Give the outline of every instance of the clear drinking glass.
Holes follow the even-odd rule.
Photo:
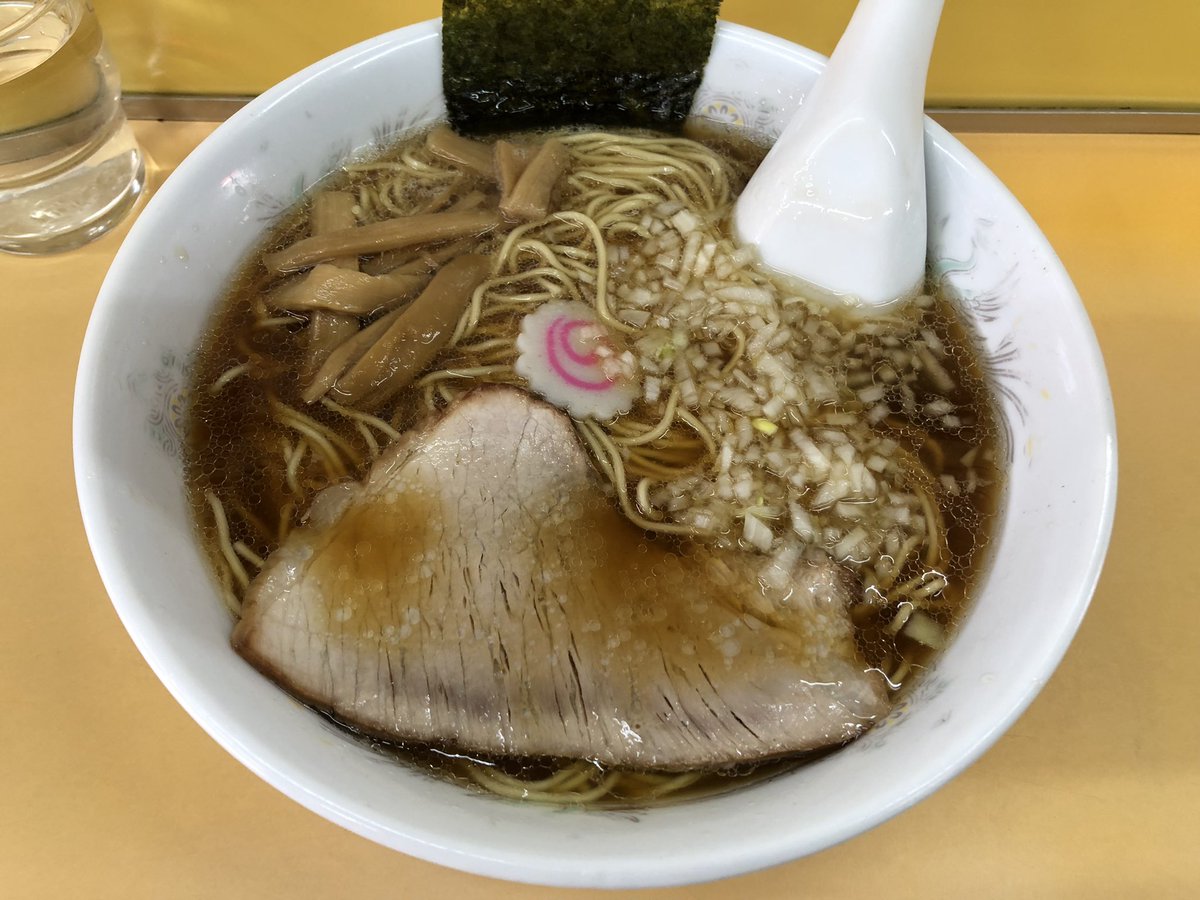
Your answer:
[[[0,250],[17,253],[49,253],[75,248],[107,231],[131,209],[144,185],[144,161],[120,106],[120,78],[104,46],[100,28],[89,0],[0,0]]]

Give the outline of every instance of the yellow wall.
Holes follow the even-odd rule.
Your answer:
[[[1200,109],[1200,0],[948,0],[930,74],[928,97],[931,105],[1034,106],[1118,106]],[[130,92],[254,94],[311,62],[365,37],[440,14],[440,0],[341,0],[320,3],[301,0],[93,0]],[[722,17],[778,34],[828,53],[852,12],[854,0],[724,0]]]

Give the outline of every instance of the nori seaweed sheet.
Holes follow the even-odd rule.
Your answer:
[[[451,125],[463,133],[552,127],[579,123],[612,124],[662,128],[677,127],[690,111],[711,47],[720,0],[443,0],[443,84]]]

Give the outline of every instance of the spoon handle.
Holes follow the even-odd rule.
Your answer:
[[[826,69],[743,192],[735,211],[735,226],[740,240],[757,246],[764,264],[859,306],[882,307],[912,294],[922,283],[926,250],[926,219],[923,135],[925,76],[944,0],[861,0]]]
[[[814,89],[813,100],[822,91],[831,94],[828,100],[886,106],[904,111],[919,126],[929,63],[944,0],[859,0],[856,10],[831,58],[827,72],[833,72],[833,77],[822,76],[821,82],[827,87]]]

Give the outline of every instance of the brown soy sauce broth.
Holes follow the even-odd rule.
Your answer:
[[[231,540],[262,559],[276,549],[289,529],[303,523],[306,509],[292,500],[283,441],[292,441],[270,414],[275,401],[300,409],[314,421],[336,432],[357,454],[358,462],[341,476],[311,463],[294,475],[310,497],[336,480],[363,478],[370,464],[366,442],[345,418],[319,404],[306,405],[301,398],[304,316],[279,312],[275,317],[295,320],[268,328],[256,328],[258,299],[271,281],[260,261],[262,255],[306,236],[310,202],[307,198],[286,215],[233,282],[196,354],[184,463],[188,493],[203,546],[217,568],[221,555],[207,495],[223,498]],[[911,333],[924,335],[923,348],[939,347],[935,360],[906,391],[888,388],[889,417],[879,425],[935,477],[934,496],[944,522],[948,548],[947,585],[925,612],[950,637],[959,622],[986,559],[988,536],[1002,492],[999,423],[974,338],[950,300],[934,292],[922,308],[910,307],[905,313],[916,321]],[[894,696],[907,691],[938,653],[895,627],[903,608],[870,600],[865,598],[850,610],[859,647],[868,664],[891,676],[901,664],[908,673]],[[367,737],[338,725],[381,752],[433,775],[479,789],[470,767],[484,767],[512,778],[535,782],[550,777],[563,761],[519,761],[468,757],[447,748],[404,747]],[[671,794],[672,801],[707,796],[775,776],[832,751],[707,774]],[[687,136],[713,147],[731,160],[736,188],[748,178],[766,150],[729,130],[705,124],[689,126]],[[867,343],[865,356],[847,360],[850,377],[877,378],[900,353],[915,352],[911,347]],[[602,800],[587,804],[629,809],[664,802],[634,776]],[[387,170],[358,168],[332,175],[319,187],[354,192],[386,175]],[[406,395],[381,414],[400,433],[413,426],[423,414],[415,399]],[[388,192],[395,210],[413,209],[430,198],[430,189],[398,183]],[[495,187],[481,179],[463,179],[449,199],[475,191],[495,195]],[[898,573],[897,583],[933,577],[917,559]],[[381,156],[379,161],[397,160],[423,140],[423,134],[401,142]],[[252,377],[232,377],[216,392],[211,387],[247,360],[253,364]],[[366,209],[363,222],[389,217],[388,209]],[[954,411],[950,420],[929,404],[949,403]],[[495,250],[497,238],[486,238],[477,253]],[[452,353],[433,367],[454,363]],[[585,786],[604,776],[600,769]]]
[[[924,609],[951,641],[988,559],[990,530],[996,517],[1003,490],[1001,463],[1001,429],[987,379],[979,363],[976,343],[949,298],[935,295],[932,307],[923,315],[921,325],[947,350],[940,363],[955,385],[951,391],[932,384],[924,377],[916,383],[913,398],[892,398],[890,403],[893,413],[886,421],[895,437],[938,479],[935,500],[944,520],[949,559],[942,572],[948,578],[937,603]],[[897,694],[907,691],[920,679],[912,677],[930,666],[939,652],[893,630],[898,613],[890,608],[873,608],[864,602],[850,611],[858,630],[859,646],[868,662],[885,670],[889,660],[899,656],[910,663],[913,675],[906,678]],[[946,400],[953,404],[960,424],[950,428],[941,423],[941,416],[925,413],[930,403]],[[896,581],[903,582],[937,574],[931,567],[913,561],[901,571]]]
[[[539,801],[537,785],[561,771],[564,766],[575,765],[587,772],[589,785],[601,782],[606,772],[605,766],[595,762],[554,759],[510,759],[458,752],[450,748],[440,748],[383,741],[360,733],[322,712],[317,711],[339,729],[349,733],[375,753],[439,780],[448,781],[466,790],[492,795],[495,791],[482,788],[473,772],[493,772],[530,785],[525,794],[515,786],[508,799]],[[665,794],[659,793],[660,786],[673,776],[663,773],[628,773],[603,797],[578,803],[565,799],[553,801],[599,810],[630,811],[716,796],[765,782],[836,752],[836,747],[785,758],[702,773],[694,780]]]

